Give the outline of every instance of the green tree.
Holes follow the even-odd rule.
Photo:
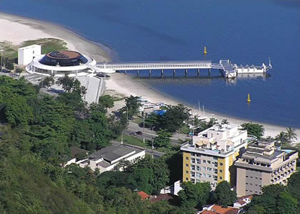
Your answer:
[[[235,201],[237,197],[235,192],[231,191],[231,189],[230,185],[227,181],[223,181],[218,184],[214,193],[215,193],[216,200],[218,204],[224,207],[226,207],[233,204]]]
[[[129,111],[126,114],[128,115],[128,119],[133,119],[131,118],[139,112],[139,107],[140,109],[141,104],[139,100],[139,97],[135,96],[130,95],[132,96],[125,98],[125,107],[123,107],[122,111],[124,112]]]
[[[179,192],[179,197],[181,202],[181,206],[189,208],[194,207],[200,208],[201,207],[205,204],[209,198],[209,195],[211,188],[209,183],[198,183],[194,184],[190,182],[184,182],[182,186],[183,189]]]
[[[241,125],[245,131],[246,129],[248,133],[248,135],[253,135],[257,137],[257,138],[261,138],[262,137],[264,133],[264,129],[263,125],[259,124],[247,123],[245,123]]]
[[[165,131],[165,130],[161,130],[157,132],[158,136],[154,138],[154,146],[157,147],[170,147],[171,145],[171,138],[170,140],[171,134]]]
[[[32,108],[27,104],[26,98],[23,97],[17,94],[12,92],[9,88],[4,86],[0,88],[0,102],[2,105],[2,111],[4,112],[6,119],[11,125],[16,126],[20,124],[25,125],[27,125],[33,118]]]
[[[223,119],[221,123],[222,124],[229,124],[229,121],[227,119]]]
[[[300,173],[299,171],[295,173],[291,175],[292,176],[288,179],[288,183],[287,188],[288,192],[300,202],[300,190],[299,192],[300,186]]]
[[[41,81],[39,85],[41,86],[39,87],[49,87],[54,84],[54,80],[52,76],[47,77],[49,76],[46,77],[46,78]]]
[[[99,100],[99,104],[103,106],[105,109],[110,108],[112,108],[114,106],[114,102],[113,97],[112,97],[109,95],[104,95],[100,97]]]
[[[292,139],[297,140],[297,134],[295,133],[295,129],[294,129],[290,127],[289,126],[286,130],[286,136],[289,141],[294,140]]]
[[[286,192],[282,192],[279,194],[279,198],[277,202],[277,207],[278,213],[282,213],[297,214],[297,199],[296,199],[290,194]]]
[[[24,69],[20,67],[16,67],[15,72],[20,75],[24,70]]]
[[[286,133],[282,131],[274,138],[279,141],[281,142],[279,143],[284,143],[288,141],[288,138]]]
[[[292,204],[289,200],[291,199],[284,194],[285,195],[280,194],[285,192],[285,188],[281,185],[277,184],[275,185],[271,185],[263,187],[262,190],[263,194],[262,195],[254,196],[254,197],[251,202],[249,208],[249,213],[256,213],[254,212],[260,213],[273,214],[282,213],[278,211],[280,210],[278,209],[283,209],[279,207],[279,201],[283,202],[284,198],[288,200],[281,205],[286,206],[290,206],[290,204]],[[258,209],[260,210],[255,210]]]

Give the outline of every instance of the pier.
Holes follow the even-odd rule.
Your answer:
[[[223,77],[229,79],[236,78],[239,73],[246,74],[266,74],[267,70],[272,68],[270,61],[267,67],[263,62],[262,66],[238,66],[234,64],[229,60],[220,60],[219,63],[214,63],[210,60],[201,60],[197,61],[177,61],[155,62],[133,62],[111,63],[98,63],[96,66],[96,72],[107,73],[113,73],[119,71],[126,73],[128,71],[136,71],[138,76],[141,71],[148,71],[150,77],[153,72],[160,72],[162,78],[164,75],[164,70],[172,70],[174,77],[177,70],[183,70],[186,77],[189,70],[197,70],[197,76],[201,75],[200,74],[200,70],[206,70],[210,76],[212,70],[216,70],[220,71]]]

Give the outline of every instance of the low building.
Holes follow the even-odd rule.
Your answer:
[[[198,134],[198,136],[194,136],[192,143],[186,143],[181,147],[181,151],[183,151],[183,182],[190,181],[194,183],[199,182],[210,182],[213,189],[215,188],[217,184],[223,181],[227,181],[230,182],[231,178],[234,174],[230,175],[230,170],[236,157],[240,154],[240,150],[245,150],[249,141],[246,130],[241,130],[239,126],[235,125],[220,125],[218,124]]]
[[[23,66],[28,64],[33,61],[36,57],[41,56],[41,46],[39,45],[33,45],[24,47],[18,49],[18,65],[19,65]]]
[[[249,204],[253,198],[253,195],[249,195],[247,196],[239,197],[235,203],[234,203],[233,207],[241,209],[242,208]]]
[[[236,191],[238,196],[242,196],[252,194],[262,194],[262,187],[267,185],[274,184],[280,184],[285,185],[287,184],[287,180],[296,170],[296,161],[298,157],[298,152],[295,150],[285,150],[275,147],[275,142],[252,142],[249,146],[243,155],[236,161],[235,165],[237,169],[237,182]]]
[[[213,204],[215,205],[212,205],[208,207],[203,208],[203,211],[202,211],[198,213],[205,214],[237,214],[239,213],[239,209],[237,208],[231,207],[227,207],[225,208],[221,206],[217,205]]]
[[[144,191],[140,191],[136,193],[141,197],[141,200],[145,200],[149,198],[150,196],[146,193]]]
[[[121,162],[123,161],[127,161],[132,162],[140,158],[144,158],[145,156],[145,150],[144,150],[134,147],[127,145],[122,144],[118,144],[114,144],[106,147],[98,151],[97,151],[90,155],[85,159],[75,163],[82,167],[89,167],[93,170],[99,169],[101,174],[102,172],[114,170],[117,165]],[[123,169],[121,166],[119,170]]]

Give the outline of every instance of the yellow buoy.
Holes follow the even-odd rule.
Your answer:
[[[204,47],[204,52],[203,52],[206,56],[207,52],[207,49],[208,48]]]
[[[247,102],[250,103],[251,102],[250,95],[249,93],[248,96]]]

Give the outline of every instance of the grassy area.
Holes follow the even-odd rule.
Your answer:
[[[184,124],[178,131],[179,133],[184,134],[189,134],[190,132],[190,127],[189,129],[188,125]]]
[[[136,137],[125,134],[124,134],[123,138],[123,142],[126,144],[129,144],[138,146],[146,148],[151,149],[151,143],[150,141],[146,141],[146,143],[144,144],[142,139],[140,139]],[[160,148],[156,148],[155,150],[160,152],[167,153],[175,151],[180,149],[180,146],[176,147],[177,146],[173,146],[170,148],[166,148],[162,147]],[[115,141],[121,142],[121,136]]]
[[[66,50],[67,48],[67,44],[65,41],[57,39],[51,38],[42,38],[44,39],[30,40],[24,42],[19,46],[12,45],[10,42],[0,42],[0,47],[4,50],[3,53],[4,58],[12,59],[16,59],[18,56],[18,48],[27,46],[35,44],[40,45],[41,45],[42,49],[42,54],[43,54],[56,50]]]
[[[142,124],[143,120],[143,118],[141,117],[136,116],[133,118],[133,122],[137,124]]]
[[[148,147],[150,146],[145,145],[143,142],[143,140],[129,135],[124,134],[123,138],[123,142],[126,144],[137,145],[135,146],[146,147],[144,146]],[[121,142],[121,135],[118,139],[117,137],[117,141]]]

